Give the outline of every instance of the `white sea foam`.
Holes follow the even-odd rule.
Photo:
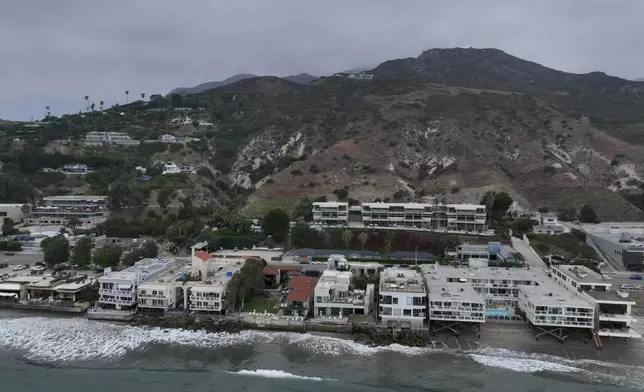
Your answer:
[[[520,372],[531,373],[542,371],[561,372],[572,372],[581,371],[581,369],[552,362],[534,359],[523,359],[504,357],[498,357],[476,354],[469,354],[470,358],[483,365]]]
[[[403,355],[416,356],[443,353],[467,357],[486,366],[526,372],[552,371],[569,373],[583,371],[592,378],[599,374],[639,380],[644,379],[644,367],[620,365],[592,360],[574,360],[541,354],[527,353],[495,348],[483,348],[469,351],[459,350],[409,347],[398,344],[381,347],[375,347],[340,338],[287,332],[244,331],[238,334],[216,333],[118,325],[75,318],[54,318],[28,317],[30,318],[0,319],[0,350],[21,350],[28,359],[49,362],[60,362],[97,359],[104,360],[117,360],[128,353],[142,350],[150,344],[205,348],[213,348],[277,342],[294,346],[317,355],[336,356],[345,355],[368,356],[389,352]]]
[[[382,352],[395,352],[407,355],[419,355],[439,350],[408,347],[396,344],[384,347],[373,347],[347,340],[338,338],[297,333],[246,331],[236,334],[139,327],[111,324],[81,319],[28,317],[30,318],[0,319],[0,348],[13,349],[24,351],[29,359],[47,361],[68,361],[97,359],[116,360],[130,352],[141,350],[146,346],[152,344],[161,344],[205,348],[214,348],[257,343],[282,342],[316,354],[335,356],[345,354],[367,356]]]
[[[256,370],[241,370],[237,372],[228,372],[230,373],[244,375],[259,377],[281,379],[299,379],[303,380],[324,381],[334,381],[330,379],[325,379],[318,377],[311,377],[295,375],[284,371],[278,370],[272,370],[258,369]]]

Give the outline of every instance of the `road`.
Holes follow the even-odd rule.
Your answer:
[[[17,252],[12,256],[5,255],[5,252],[0,252],[0,263],[6,263],[10,265],[23,265],[28,264],[32,266],[37,262],[43,261],[43,254],[38,252]]]
[[[528,265],[532,268],[544,268],[545,264],[541,260],[533,249],[527,245],[524,241],[515,237],[511,237],[512,247],[518,252],[524,256],[527,265]]]

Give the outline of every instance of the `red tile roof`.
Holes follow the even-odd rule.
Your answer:
[[[280,274],[280,272],[281,268],[272,266],[267,266],[263,268],[263,274],[269,276],[276,276]]]
[[[314,277],[304,276],[293,276],[289,281],[288,286],[290,290],[289,294],[287,298],[288,301],[307,301],[311,293],[314,289],[318,278]]]
[[[211,259],[213,257],[208,253],[204,251],[200,250],[198,251],[193,255],[199,258],[204,261]]]

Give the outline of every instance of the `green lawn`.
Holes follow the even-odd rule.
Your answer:
[[[264,311],[271,313],[276,313],[280,309],[275,307],[277,301],[272,299],[268,299],[263,297],[258,297],[254,299],[245,303],[243,308],[243,312],[250,312],[255,311],[259,313],[264,313]]]

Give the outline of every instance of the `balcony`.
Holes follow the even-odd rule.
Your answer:
[[[616,314],[604,313],[600,313],[598,318],[602,321],[610,321],[625,322],[629,322],[634,320],[634,319],[631,315],[625,314]]]
[[[114,298],[104,297],[100,297],[98,303],[110,304],[128,306],[132,306],[136,304],[137,303],[135,299],[125,300],[118,299]]]
[[[220,311],[221,308],[218,304],[217,306],[211,305],[202,305],[190,304],[190,310],[197,311]]]

